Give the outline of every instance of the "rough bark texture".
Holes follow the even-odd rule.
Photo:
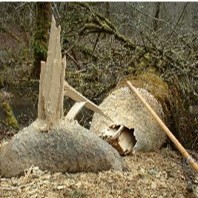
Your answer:
[[[0,172],[1,176],[8,177],[16,176],[24,173],[24,170],[29,168],[32,165],[39,166],[43,170],[48,170],[52,172],[95,172],[112,169],[123,171],[124,166],[121,158],[116,150],[104,141],[86,129],[82,127],[75,121],[71,122],[65,122],[52,129],[47,133],[42,133],[32,125],[24,129],[16,135],[14,137],[8,144],[4,145],[0,154]]]

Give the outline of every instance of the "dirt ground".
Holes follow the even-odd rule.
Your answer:
[[[144,198],[190,198],[194,196],[187,194],[186,187],[186,183],[183,174],[181,164],[181,156],[175,151],[168,147],[169,148],[163,148],[159,151],[146,153],[137,153],[123,158],[128,167],[128,171],[124,172],[111,171],[107,171],[96,173],[78,173],[74,174],[62,173],[56,173],[52,174],[48,172],[39,170],[39,167],[32,167],[26,172],[24,176],[9,179],[0,177],[0,197],[5,198],[5,197],[24,198],[60,198],[64,197],[73,198],[80,198],[84,197],[97,198],[116,198],[114,197],[126,198],[130,197],[137,198],[143,197]]]

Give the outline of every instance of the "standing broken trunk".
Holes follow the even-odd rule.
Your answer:
[[[63,118],[63,109],[64,87],[64,81],[65,73],[66,61],[65,57],[62,61],[61,51],[60,40],[60,32],[61,30],[60,25],[57,29],[55,22],[54,18],[52,19],[51,32],[51,33],[48,50],[48,54],[47,61],[46,63],[42,61],[41,64],[41,69],[39,89],[39,93],[38,114],[38,121],[45,121],[47,126],[43,126],[43,130],[47,130],[53,125],[61,119]]]

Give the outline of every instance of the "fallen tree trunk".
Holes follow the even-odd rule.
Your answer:
[[[150,114],[141,102],[137,98],[134,94],[131,94],[129,89],[126,83],[127,80],[131,81],[137,87],[140,93],[152,107],[161,119],[165,121],[169,114],[166,106],[169,99],[169,95],[168,88],[167,84],[157,75],[153,73],[146,73],[135,77],[133,76],[129,76],[122,80],[120,82],[116,88],[109,94],[99,106],[101,110],[103,110],[105,114],[113,119],[114,123],[108,120],[105,120],[102,116],[98,114],[94,114],[90,129],[114,146],[119,152],[122,155],[130,154],[134,151],[146,151],[157,150],[164,144],[166,140],[166,136],[163,132],[156,121],[152,118]]]

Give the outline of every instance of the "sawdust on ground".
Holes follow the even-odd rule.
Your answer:
[[[144,198],[181,198],[192,197],[186,193],[186,185],[181,166],[181,156],[169,148],[164,148],[159,151],[146,153],[138,153],[122,158],[128,166],[128,171],[124,172],[119,172],[111,170],[97,173],[78,173],[74,174],[62,173],[56,173],[52,174],[46,171],[39,170],[38,167],[32,167],[26,171],[25,175],[17,178],[11,178],[9,179],[0,177],[0,197],[21,198],[61,198],[65,197],[72,198],[82,198],[86,197],[95,198],[116,198],[114,197],[126,198],[130,197],[137,198],[143,197]]]

